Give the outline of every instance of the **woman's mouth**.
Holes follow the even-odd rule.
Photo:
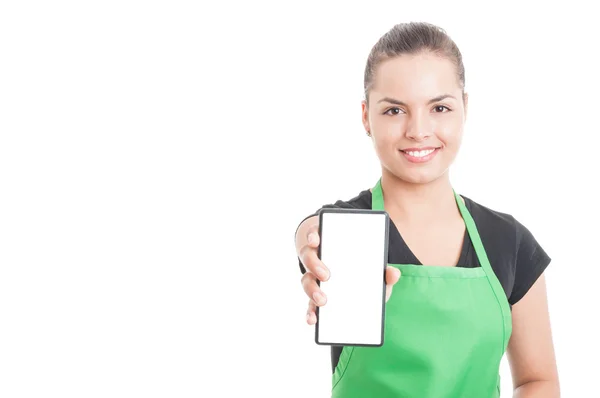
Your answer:
[[[434,158],[437,154],[441,148],[427,147],[425,148],[408,148],[400,151],[404,156],[407,160],[413,163],[424,163],[429,161]]]

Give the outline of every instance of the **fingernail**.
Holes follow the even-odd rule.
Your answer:
[[[310,313],[307,313],[306,316],[306,321],[309,322],[310,320]]]
[[[311,244],[315,241],[315,237],[314,233],[310,233],[312,234],[309,234],[308,239],[308,243]]]

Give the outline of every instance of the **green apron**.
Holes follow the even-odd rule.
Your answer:
[[[504,291],[491,267],[473,219],[458,194],[453,193],[475,249],[481,267],[474,268],[403,264],[387,264],[401,270],[402,274],[386,306],[384,344],[380,347],[343,347],[337,366],[332,377],[332,397],[339,398],[397,397],[418,398],[488,398],[500,396],[500,384],[499,367],[512,331],[511,311]],[[372,210],[385,210],[380,179],[372,191]]]

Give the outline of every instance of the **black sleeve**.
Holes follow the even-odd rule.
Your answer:
[[[307,219],[318,214],[318,211],[324,208],[352,208],[352,206],[346,202],[339,200],[333,204],[328,204],[323,206],[314,213],[306,217],[298,224],[294,238],[295,239],[298,230],[300,225]],[[306,273],[306,270],[298,256],[298,261],[300,270],[302,274]]]
[[[517,232],[517,251],[516,256],[515,279],[514,285],[509,300],[511,305],[516,304],[529,290],[541,275],[552,260],[536,240],[530,231],[522,224],[515,220]]]

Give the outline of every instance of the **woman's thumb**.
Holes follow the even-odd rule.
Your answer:
[[[397,283],[401,275],[401,274],[400,270],[394,267],[390,266],[389,266],[387,267],[386,268],[386,284],[392,286],[396,283]]]

